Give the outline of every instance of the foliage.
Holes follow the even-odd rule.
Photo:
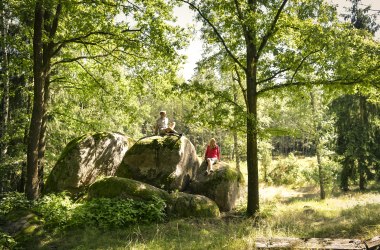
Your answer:
[[[165,211],[166,203],[161,199],[157,198],[148,202],[134,200],[130,199],[122,200],[103,198],[96,199],[75,203],[66,193],[52,194],[46,195],[34,202],[27,201],[25,195],[18,193],[9,193],[2,200],[0,204],[0,215],[5,215],[13,210],[20,209],[30,209],[38,213],[42,218],[46,228],[54,229],[60,229],[91,226],[104,229],[127,227],[134,224],[141,224],[156,222],[162,222],[165,218]]]
[[[318,197],[318,191],[314,190],[308,191],[283,187],[262,186],[261,191],[263,199],[261,213],[254,219],[246,217],[238,212],[232,215],[215,219],[209,219],[191,218],[172,220],[154,225],[132,225],[126,228],[104,230],[93,227],[72,229],[64,233],[48,233],[43,242],[45,248],[72,249],[203,249],[254,249],[257,238],[266,238],[271,239],[279,237],[330,238],[369,239],[380,235],[380,219],[378,215],[380,196],[375,189],[365,193],[361,192],[352,192],[348,194],[336,193],[334,197],[329,197],[322,201]]]
[[[377,122],[380,118],[379,113],[380,108],[378,104],[370,102],[367,97],[359,94],[353,95],[345,95],[336,99],[331,103],[330,110],[335,116],[335,124],[337,136],[336,140],[335,149],[336,153],[342,157],[340,159],[343,166],[341,177],[341,187],[346,190],[348,189],[348,179],[356,180],[359,176],[359,184],[361,189],[363,189],[367,180],[373,179],[375,175],[379,176],[379,171],[378,162],[380,158],[378,147],[380,128]]]
[[[276,160],[272,160],[272,163],[267,167],[268,175],[268,183],[279,186],[284,185],[293,187],[297,187],[318,186],[320,178],[316,157],[296,157],[292,153],[287,157],[281,157]],[[340,176],[341,164],[335,160],[328,157],[325,157],[322,163],[322,174],[326,192],[329,194],[336,190]]]
[[[323,173],[322,173],[325,191],[331,194],[338,186],[339,179],[340,177],[340,173],[342,168],[340,163],[327,157],[323,159],[322,168]],[[320,176],[318,171],[318,167],[314,164],[313,163],[307,168],[305,168],[301,169],[301,176],[303,176],[306,182],[312,184],[316,185],[318,184],[320,180]]]
[[[72,215],[77,204],[72,201],[66,193],[61,193],[59,194],[52,194],[46,195],[37,201],[33,207],[33,211],[34,210],[40,214],[41,214],[46,226],[50,227],[62,228],[68,225],[71,220]]]
[[[352,4],[352,6],[348,8],[345,8],[350,12],[347,14],[343,14],[343,16],[345,20],[349,20],[353,27],[357,29],[366,30],[370,32],[374,35],[376,31],[380,28],[380,24],[376,24],[376,19],[378,15],[378,13],[369,14],[370,9],[371,11],[371,5],[367,6],[363,9],[358,7],[361,5],[361,0],[349,0]]]
[[[153,201],[149,202],[137,201],[131,199],[121,200],[102,198],[97,198],[78,206],[73,215],[71,223],[72,225],[77,227],[92,226],[105,229],[114,228],[119,228],[141,223],[149,223],[163,221],[165,216],[164,212],[165,204],[161,199],[157,198]]]
[[[297,183],[300,170],[300,166],[297,161],[296,157],[292,154],[290,154],[289,157],[285,158],[286,159],[281,159],[276,163],[274,168],[269,174],[269,176],[272,181],[275,185],[286,185],[295,184]]]
[[[16,247],[16,242],[13,237],[7,234],[0,231],[0,249],[4,250],[9,249],[14,249],[15,245]]]
[[[16,192],[10,192],[5,194],[5,196],[1,199],[0,206],[0,215],[5,215],[14,209],[28,209],[32,207],[32,203],[26,199],[25,194]]]
[[[8,160],[0,163],[0,189],[2,193],[15,191],[18,190],[19,192],[20,183],[23,181],[22,170],[26,162],[18,161],[14,158],[8,158]]]

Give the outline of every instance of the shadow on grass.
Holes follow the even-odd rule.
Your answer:
[[[346,209],[342,211],[338,217],[328,220],[323,223],[317,227],[314,227],[314,231],[310,232],[308,236],[317,237],[362,237],[366,238],[372,234],[372,236],[380,234],[380,218],[379,214],[380,208],[380,204],[368,204],[366,205],[358,205],[352,208]]]
[[[312,200],[314,201],[318,201],[320,200],[320,196],[319,189],[313,186],[310,186],[306,187],[302,187],[295,189],[296,194],[298,195],[291,197],[287,197],[279,199],[280,202],[284,204],[290,204],[296,202],[308,201]],[[359,188],[352,188],[348,191],[344,191],[339,189],[332,192],[330,196],[334,198],[339,198],[347,196],[353,196],[365,194],[380,194],[380,184],[374,183],[376,184],[372,184],[364,190],[360,190]]]
[[[291,235],[295,235],[296,237],[309,238],[354,238],[367,239],[380,234],[380,217],[377,212],[380,211],[380,203],[373,204],[357,205],[351,208],[344,209],[331,213],[331,211],[319,211],[318,207],[314,208],[306,206],[302,209],[289,209],[282,213],[276,215],[276,219],[268,218],[268,220],[272,220],[271,228],[284,229]]]
[[[94,228],[76,229],[72,231],[63,232],[52,235],[51,239],[41,243],[37,249],[220,249],[228,247],[228,249],[242,249],[246,248],[246,242],[242,239],[251,231],[242,225],[251,222],[240,219],[237,221],[230,220],[227,222],[221,219],[182,219],[160,224],[133,226],[124,229],[110,230],[101,230]]]

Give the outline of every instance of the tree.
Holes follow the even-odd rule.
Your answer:
[[[349,179],[356,180],[356,176],[359,176],[359,187],[361,190],[365,189],[366,181],[374,178],[374,170],[378,175],[377,163],[379,159],[377,142],[379,133],[379,127],[375,122],[379,117],[379,105],[369,102],[366,96],[354,94],[346,94],[334,100],[331,104],[330,108],[336,117],[335,125],[337,134],[336,149],[337,154],[341,156],[342,167],[341,180],[341,188],[346,191],[349,189]]]
[[[0,115],[1,118],[0,123],[0,160],[4,159],[6,154],[7,148],[5,141],[5,137],[8,126],[9,106],[9,70],[8,53],[8,49],[7,42],[9,21],[8,20],[8,16],[6,15],[8,6],[1,0],[0,3],[1,21],[0,19],[1,37],[2,37],[1,44],[1,55],[2,53],[1,67],[2,71],[1,84],[3,88],[2,91],[1,105],[2,111]]]
[[[259,209],[258,149],[258,97],[264,93],[283,88],[295,89],[299,86],[318,84],[350,84],[363,82],[368,72],[372,75],[379,70],[379,65],[365,67],[355,78],[342,76],[335,73],[337,64],[343,58],[348,62],[353,62],[345,55],[344,50],[349,46],[357,47],[351,41],[343,40],[350,32],[336,22],[335,9],[321,1],[306,1],[288,2],[287,0],[277,1],[272,0],[268,1],[249,0],[245,1],[236,0],[232,1],[193,1],[181,0],[197,12],[199,19],[203,21],[203,35],[208,43],[215,43],[220,45],[220,51],[224,51],[237,66],[244,72],[245,84],[242,90],[247,97],[246,110],[247,161],[248,175],[248,194],[247,215],[254,215]],[[309,72],[315,72],[319,76],[316,80],[309,77]],[[339,43],[339,47],[330,44]],[[360,53],[354,49],[353,54]]]
[[[365,89],[357,88],[354,94],[347,94],[335,99],[331,106],[331,110],[336,116],[336,120],[335,124],[338,136],[336,144],[336,151],[341,157],[342,166],[341,181],[340,185],[343,190],[347,191],[349,187],[349,178],[355,179],[355,175],[359,175],[359,188],[363,190],[366,184],[367,178],[373,178],[371,171],[373,167],[372,163],[376,159],[376,155],[373,150],[377,146],[373,143],[376,141],[377,128],[374,122],[378,108],[376,104],[369,101],[368,94],[362,93],[369,91]],[[350,12],[343,15],[345,19],[349,21],[354,29],[360,32],[369,32],[372,37],[380,27],[376,22],[377,14],[370,15],[368,10],[372,7],[368,6],[363,9],[359,8],[360,0],[351,0],[352,6],[346,9]],[[355,58],[359,61],[361,58]]]
[[[351,13],[343,14],[344,19],[350,21],[354,28],[369,31],[373,36],[380,27],[380,24],[376,24],[376,19],[378,15],[377,13],[372,14],[368,14],[371,9],[370,5],[364,8],[365,9],[359,8],[359,4],[361,3],[361,0],[349,0],[352,4],[352,6],[348,8],[345,8]]]
[[[181,45],[180,33],[166,21],[172,19],[170,12],[173,7],[160,0],[150,1],[137,1],[124,3],[123,1],[66,1],[56,0],[52,1],[36,0],[34,8],[33,64],[34,92],[33,107],[30,125],[27,155],[27,199],[36,199],[39,195],[43,169],[43,163],[46,141],[46,125],[50,85],[52,81],[59,79],[59,65],[78,62],[86,72],[86,66],[79,61],[92,60],[96,61],[106,57],[121,60],[125,58],[142,59],[146,62],[151,61],[168,61],[166,68],[168,72],[173,70],[179,61],[174,59],[176,55],[175,49]],[[115,19],[121,12],[124,16],[121,21]],[[133,74],[138,75],[138,70],[131,70]],[[151,65],[142,63],[142,67]],[[168,73],[163,70],[162,74]]]

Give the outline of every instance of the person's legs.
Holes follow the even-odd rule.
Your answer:
[[[173,129],[170,127],[169,127],[165,129],[166,134],[167,134],[171,135],[169,134],[175,135],[182,136],[182,134],[177,132],[177,131]]]
[[[174,128],[176,124],[175,122],[170,122],[169,127],[171,130],[174,130]]]
[[[210,172],[214,172],[213,167],[212,169],[212,165],[216,162],[216,158],[207,158],[207,174],[212,173]]]
[[[211,164],[211,159],[209,158],[207,158],[207,171],[206,169],[207,174],[209,174],[211,169],[212,163]]]

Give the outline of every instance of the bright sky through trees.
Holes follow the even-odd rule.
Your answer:
[[[198,32],[190,43],[188,48],[182,51],[182,53],[187,55],[187,60],[183,67],[183,72],[182,70],[183,77],[187,80],[189,80],[193,74],[196,66],[196,62],[201,59],[202,51],[202,43],[199,38],[200,36]],[[178,19],[178,24],[184,26],[190,25],[194,25],[193,20],[193,14],[186,5],[180,8],[176,8],[175,13]],[[338,10],[339,14],[347,12],[343,7],[348,7],[352,4],[347,0],[326,0],[333,4],[338,6]],[[364,8],[369,5],[371,5],[371,9],[374,11],[380,11],[380,0],[361,0],[361,7]],[[380,30],[375,34],[378,38],[380,35]],[[380,23],[380,17],[377,18],[377,23]],[[199,28],[200,24],[196,24]],[[369,14],[376,13],[372,12]]]

